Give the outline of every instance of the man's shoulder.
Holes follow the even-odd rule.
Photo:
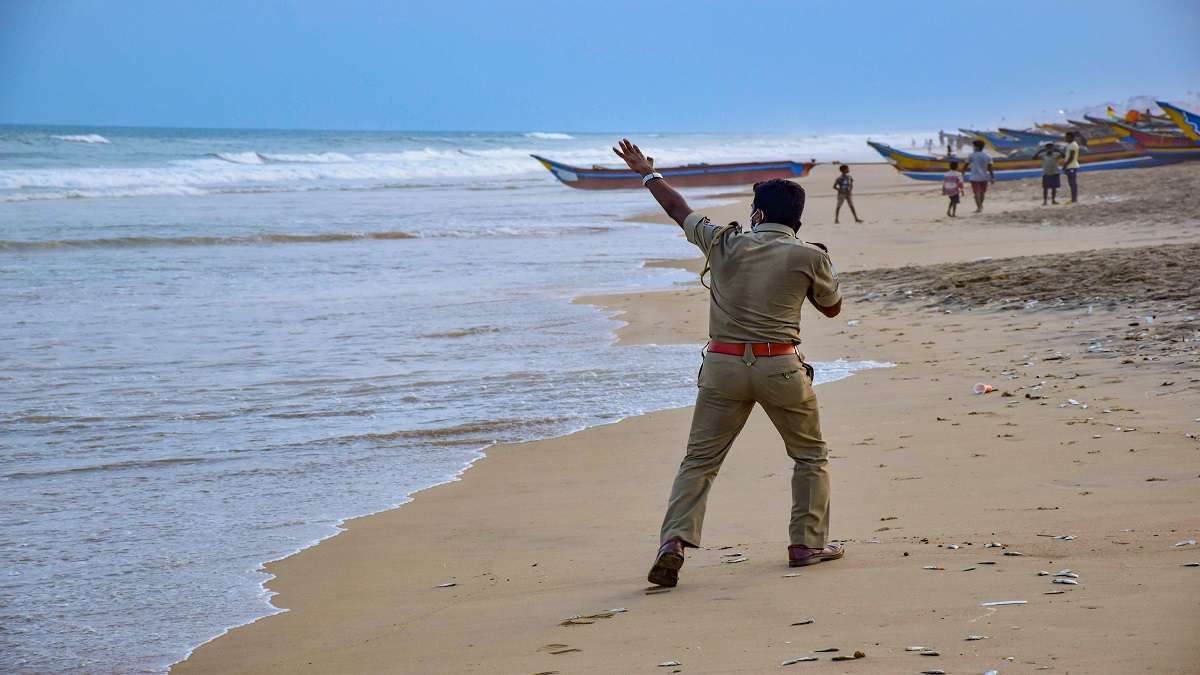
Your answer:
[[[791,247],[793,259],[808,262],[816,262],[823,257],[828,257],[828,253],[815,244],[807,242],[800,239],[797,238],[784,240]]]

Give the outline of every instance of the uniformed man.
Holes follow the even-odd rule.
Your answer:
[[[826,446],[822,439],[811,369],[798,351],[801,309],[806,299],[828,318],[839,315],[842,303],[836,272],[824,248],[797,240],[806,193],[798,184],[780,179],[755,184],[748,232],[732,225],[716,226],[700,213],[692,212],[685,199],[654,171],[653,160],[624,138],[614,151],[637,173],[665,212],[683,228],[685,236],[706,254],[706,268],[711,268],[709,339],[698,380],[698,392],[686,452],[675,479],[660,535],[661,546],[647,579],[655,585],[676,586],[686,547],[699,547],[708,491],[724,459],[756,402],[762,406],[783,438],[787,453],[793,460],[789,565],[799,567],[843,557],[842,546],[827,542],[830,493]]]

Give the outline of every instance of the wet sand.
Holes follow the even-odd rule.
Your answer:
[[[1200,573],[1198,539],[1200,486],[1200,213],[1186,200],[1145,199],[1165,183],[1196,195],[1200,165],[1081,175],[1084,203],[1043,209],[1033,182],[998,186],[984,214],[948,220],[936,186],[907,181],[887,167],[856,167],[861,224],[832,225],[831,167],[821,167],[803,182],[811,193],[802,237],[827,243],[844,276],[845,311],[836,319],[805,315],[803,350],[810,360],[875,359],[897,364],[817,388],[834,473],[833,536],[847,543],[846,559],[785,574],[790,465],[775,432],[760,411],[754,414],[714,486],[702,549],[690,554],[677,589],[647,595],[644,576],[657,544],[658,523],[686,435],[690,409],[655,413],[553,440],[495,448],[459,481],[425,491],[400,509],[348,522],[347,532],[270,566],[275,604],[289,611],[240,628],[198,649],[176,672],[462,673],[775,672],[786,659],[818,656],[783,671],[886,673],[949,672],[1190,673],[1200,661]],[[627,320],[618,341],[704,343],[707,313],[705,291],[693,285],[671,291],[586,298]],[[745,202],[706,211],[717,221],[746,217]],[[830,657],[860,650],[867,656],[852,663],[832,663]],[[984,607],[982,602],[1024,599],[1025,605]],[[972,395],[975,382],[991,383],[994,394]],[[905,650],[911,645],[933,649],[938,657]],[[596,616],[561,625],[572,615]],[[1078,578],[1052,576],[1069,568]]]

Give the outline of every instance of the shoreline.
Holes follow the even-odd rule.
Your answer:
[[[671,644],[678,645],[675,651],[680,651],[687,642],[686,637],[676,631],[669,630],[654,617],[671,610],[668,603],[659,602],[657,612],[640,593],[629,594],[645,584],[640,579],[644,560],[652,551],[652,545],[646,541],[646,530],[655,531],[653,525],[659,514],[660,498],[664,497],[668,479],[657,475],[673,473],[672,458],[677,461],[681,439],[679,427],[686,429],[686,407],[630,417],[614,423],[590,427],[581,431],[547,440],[491,446],[494,451],[470,463],[467,468],[477,468],[471,473],[460,472],[456,479],[414,493],[424,495],[424,500],[409,499],[403,506],[416,508],[405,509],[395,508],[359,518],[346,519],[342,523],[345,527],[337,533],[344,536],[324,538],[319,544],[265,566],[263,568],[280,568],[274,572],[267,570],[275,576],[263,586],[277,585],[281,590],[272,590],[273,597],[283,596],[298,606],[294,608],[307,614],[303,621],[293,616],[284,621],[274,621],[280,617],[288,617],[292,612],[282,606],[279,612],[232,629],[194,649],[188,658],[172,666],[182,671],[194,670],[200,672],[265,672],[282,666],[287,660],[287,654],[275,650],[265,657],[257,651],[263,645],[284,645],[295,641],[298,636],[308,635],[323,644],[317,653],[313,651],[318,645],[306,647],[309,658],[319,653],[325,666],[352,671],[370,670],[373,663],[377,665],[384,662],[376,660],[386,653],[391,660],[387,663],[405,663],[428,672],[489,672],[489,666],[494,668],[501,660],[506,665],[501,669],[508,673],[510,669],[528,668],[570,667],[573,672],[605,672],[605,667],[614,663],[613,658],[619,658],[623,666],[649,669],[655,664],[649,662],[656,641],[647,642],[645,632],[651,626],[657,626],[655,630]],[[939,382],[950,373],[963,368],[956,363],[968,363],[979,360],[978,351],[975,357],[963,357],[952,366],[939,365],[946,373],[932,380],[925,370],[932,366],[922,365],[920,359],[932,347],[924,342],[932,343],[945,338],[938,333],[969,334],[974,342],[983,345],[990,342],[998,350],[1012,349],[1001,344],[1008,338],[999,331],[990,330],[981,315],[970,316],[970,309],[943,314],[929,314],[928,310],[912,309],[905,306],[886,306],[868,305],[866,309],[875,313],[862,316],[862,330],[849,330],[843,321],[805,323],[806,343],[816,342],[817,351],[809,351],[809,358],[815,360],[829,360],[822,356],[813,357],[827,347],[828,342],[838,341],[842,353],[859,354],[868,349],[881,349],[883,353],[876,354],[874,358],[886,358],[897,363],[896,369],[866,371],[861,378],[847,378],[818,390],[823,402],[822,413],[833,418],[830,427],[837,436],[834,458],[838,477],[842,475],[841,463],[858,461],[841,453],[849,450],[863,451],[884,442],[882,438],[876,439],[874,435],[864,441],[865,445],[845,443],[854,435],[850,430],[860,425],[844,419],[845,412],[839,412],[839,403],[851,409],[864,407],[876,409],[883,414],[871,416],[886,429],[894,428],[898,424],[903,425],[902,418],[896,419],[897,412],[906,409],[893,401],[881,402],[861,395],[857,386],[864,386],[868,391],[888,388],[890,382],[920,379],[929,387],[944,388]],[[735,587],[742,591],[725,602],[751,610],[766,607],[771,619],[778,618],[775,605],[770,598],[778,592],[769,590],[780,575],[769,572],[778,561],[767,562],[768,568],[762,570],[759,559],[769,560],[759,555],[764,543],[779,537],[777,532],[774,536],[763,533],[755,515],[761,511],[760,499],[746,499],[754,504],[750,507],[729,501],[729,488],[756,485],[755,469],[768,470],[772,466],[778,465],[778,457],[771,455],[771,463],[763,464],[761,459],[747,457],[753,450],[746,445],[770,442],[770,430],[763,429],[760,419],[747,430],[747,439],[738,443],[740,450],[735,452],[714,496],[713,523],[710,527],[717,535],[710,534],[710,541],[717,540],[730,543],[743,542],[737,545],[751,551],[752,567],[759,567],[758,572],[750,572],[742,565],[726,567],[716,562],[719,555],[709,549],[700,550],[685,569],[683,585],[671,595],[683,604],[688,615],[696,617],[693,628],[700,630],[698,634],[719,635],[718,622],[712,617],[704,618],[706,604],[695,604],[705,593]],[[574,302],[601,302],[602,311],[617,312],[609,315],[626,324],[617,330],[616,344],[643,344],[655,341],[691,341],[698,331],[704,331],[703,302],[704,298],[695,285],[662,291],[619,293],[602,296],[579,296]],[[472,507],[488,503],[467,489],[468,483],[472,489],[486,491],[492,499],[500,499],[496,506],[504,505],[510,516],[521,517],[526,511],[508,506],[506,499],[532,505],[543,503],[536,498],[539,490],[545,491],[545,499],[567,504],[564,513],[573,514],[567,521],[577,524],[565,530],[553,528],[566,525],[551,518],[548,523],[544,517],[539,521],[550,529],[535,527],[517,527],[516,523],[497,519],[493,516],[482,516],[497,528],[503,529],[507,535],[523,543],[524,548],[516,552],[508,551],[505,538],[494,538],[495,534],[475,523],[464,527],[462,514],[473,513]],[[569,459],[591,466],[594,470],[592,474],[621,493],[624,504],[608,515],[610,520],[620,521],[625,526],[602,528],[588,516],[589,509],[578,502],[578,498],[570,493],[571,488],[583,492],[590,487],[580,482],[579,466],[563,467],[547,467],[546,471],[554,471],[560,482],[547,482],[543,484],[529,476],[529,468],[541,466],[536,460],[541,458],[562,464]],[[570,652],[576,659],[564,662],[572,656],[553,654],[539,650],[530,638],[544,634],[549,645],[552,636],[569,637],[572,645],[577,642],[575,631],[584,631],[588,628],[567,628],[555,627],[555,617],[568,616],[571,612],[568,607],[575,607],[579,610],[601,608],[605,603],[584,604],[584,600],[623,600],[631,607],[628,614],[622,613],[616,618],[597,620],[601,625],[584,639],[588,643],[581,652]],[[907,243],[899,255],[895,250],[870,250],[859,260],[854,260],[847,269],[873,269],[872,264],[881,260],[903,257],[910,263],[933,264],[947,262],[938,258],[953,258],[956,252],[959,260],[971,254],[973,246],[985,246],[990,238],[995,239],[996,231],[990,231],[982,236],[977,232],[971,235],[980,238],[978,242],[939,247],[921,238],[923,233],[919,229],[914,233],[911,229],[905,232],[913,241]],[[396,580],[390,570],[411,570],[419,574],[424,569],[423,580],[432,571],[450,569],[444,565],[440,566],[427,560],[413,558],[396,540],[411,536],[421,539],[422,550],[431,552],[432,557],[443,557],[468,570],[475,566],[476,576],[468,578],[479,580],[480,569],[491,578],[478,589],[467,590],[471,585],[467,578],[453,575],[462,592],[436,588],[431,582],[428,586],[414,584],[406,580]],[[883,565],[886,579],[896,580],[902,578],[923,587],[926,580],[937,575],[930,572],[920,572],[910,579],[905,572],[886,562],[863,546],[852,546],[851,556],[858,554],[862,558],[849,558],[835,566],[822,566],[814,571],[816,578],[833,579],[840,571],[853,576],[859,583],[872,588],[878,585],[874,579],[860,574],[862,564]],[[613,442],[627,446],[631,443],[647,451],[654,447],[655,456],[665,459],[665,467],[648,463],[645,468],[655,475],[653,481],[639,475],[636,479],[618,465],[611,465],[592,455],[580,455],[580,447],[602,447]],[[377,619],[363,618],[359,613],[368,613],[378,617],[390,616],[392,611],[378,607],[378,602],[370,600],[382,590],[384,596],[395,595],[408,601],[394,606],[399,615],[409,617],[404,620],[405,645],[411,649],[397,649],[397,644],[368,646],[363,640],[363,636],[379,636],[392,633]],[[839,526],[840,517],[835,517],[835,533],[858,534],[857,539],[861,541],[872,535],[874,539],[888,538],[894,535],[872,533],[862,514],[857,512],[853,500],[856,495],[864,495],[862,486],[852,484],[848,486],[838,485],[835,490],[835,501],[841,510],[843,502],[850,505],[850,527]],[[1048,317],[1040,312],[1029,317],[1038,319],[1032,327],[1023,327],[1024,316],[1008,319],[1015,330],[1036,330],[1040,333],[1049,330],[1053,334],[1074,335],[1079,332],[1077,325],[1087,322],[1090,315],[1074,316],[1078,312],[1070,311],[1070,317],[1058,316]],[[1004,416],[1014,407],[1006,404],[998,409],[994,406],[1002,400],[996,397],[972,398],[956,395],[950,397],[959,403],[943,403],[946,407],[964,415],[968,412],[965,408],[984,406],[991,411],[974,420],[966,416],[958,417],[961,421],[956,423],[977,427],[983,422],[989,427],[993,426],[989,417]],[[900,476],[901,483],[894,485],[885,482],[879,489],[903,491],[909,499],[907,508],[917,512],[913,517],[927,529],[932,529],[930,524],[939,522],[931,516],[939,511],[937,500],[932,503],[919,492],[910,495],[908,485],[921,484],[921,477],[907,478]],[[534,569],[539,565],[548,577],[540,581],[524,578],[517,582],[532,595],[528,600],[519,594],[507,593],[498,584],[499,575],[492,569],[499,565],[512,575],[506,582],[516,577],[518,571],[529,572],[512,563],[514,558],[527,558],[532,556],[541,559],[533,561]],[[484,545],[481,539],[505,553],[505,563],[480,555],[472,547],[466,547],[452,538],[448,540],[437,531],[430,533],[431,523],[441,526],[451,533],[460,531],[471,539],[470,544]],[[592,533],[609,547],[599,546],[599,553],[613,562],[624,561],[613,570],[602,562],[598,565],[590,559],[582,561],[576,560],[575,550],[589,551],[597,547],[589,537],[584,545],[575,531],[580,524],[587,530],[597,530]],[[858,665],[866,667],[865,672],[895,672],[876,668],[913,667],[900,665],[895,656],[880,654],[879,643],[856,642],[868,652],[869,660]],[[938,539],[949,540],[956,529],[965,536],[976,537],[974,523],[960,516],[948,518],[950,522],[932,526],[947,532]],[[1043,233],[1035,244],[1052,243],[1051,249],[1080,250],[1079,240],[1070,236],[1064,237],[1062,230]],[[379,586],[370,594],[365,594],[354,579],[339,579],[336,570],[345,569],[346,564],[372,577]],[[701,666],[698,672],[713,672],[712,667],[722,670],[733,667],[737,662],[738,654],[724,652],[718,647],[715,655],[711,648],[705,653],[714,660],[709,667]],[[1114,231],[1089,226],[1085,243],[1100,244],[1102,248],[1114,248],[1125,242],[1113,239]],[[900,460],[901,464],[912,464],[908,473],[940,471],[954,476],[954,471],[929,465],[919,458]],[[750,639],[744,644],[758,644],[772,653],[783,650],[782,644],[761,645],[761,639],[756,641],[750,637],[745,629],[734,629],[731,635],[724,635],[724,641],[736,638]],[[1171,664],[1179,664],[1178,658],[1189,652],[1172,651],[1170,654],[1158,654],[1158,665],[1168,669],[1155,672],[1176,672]],[[511,610],[519,606],[529,607],[538,617],[538,623],[530,625],[530,621],[513,617]],[[835,251],[849,249],[848,245],[835,244],[836,238],[847,237],[846,232],[819,232]],[[992,480],[1028,492],[1030,487],[1021,483],[1019,476],[1005,475]],[[349,632],[342,626],[334,630],[335,635],[328,635],[329,627],[325,622],[335,617],[353,624],[355,629]],[[730,514],[740,514],[752,532],[740,532],[730,528]],[[1076,377],[1086,377],[1090,387],[1112,389],[1112,385],[1104,385],[1104,374],[1080,376],[1077,372]],[[463,641],[469,641],[467,648],[481,648],[488,653],[482,662],[462,651]],[[1060,436],[1064,433],[1052,421],[1043,423],[1043,436]],[[880,550],[896,550],[896,546],[909,547],[915,544],[904,541],[885,541],[878,544]],[[1081,532],[1096,516],[1093,506],[1085,518],[1071,525]],[[752,669],[766,669],[776,667],[779,661],[754,659]],[[1135,662],[1145,667],[1146,661],[1123,661],[1118,658],[1107,663],[1114,668],[1132,667]],[[869,330],[878,339],[886,333],[892,342],[885,340],[871,348],[865,345]],[[1157,371],[1132,378],[1146,388],[1158,375]],[[377,569],[379,559],[403,561],[405,565],[389,566],[387,573]],[[851,633],[855,632],[852,625],[839,622],[834,616],[821,618],[822,626],[827,620]],[[535,588],[545,582],[552,582],[556,593],[547,596]],[[1065,544],[1061,544],[1051,554],[1058,558],[1061,551],[1067,556],[1078,555]],[[714,212],[735,211],[743,209],[741,204],[705,209]],[[487,632],[480,633],[479,628],[489,626],[500,632],[490,640],[483,639]],[[934,595],[934,604],[947,599],[938,588],[924,588]],[[1033,544],[1044,543],[1030,538],[1030,544],[1025,547],[1026,555],[1038,555]],[[653,493],[650,500],[635,489],[634,485],[644,485]],[[665,449],[646,443],[646,438],[661,438],[665,443]],[[548,540],[538,532],[559,532],[562,540]],[[907,636],[897,634],[893,626],[882,631],[898,641]],[[915,317],[922,317],[923,325],[902,329]],[[939,397],[925,394],[913,394],[932,404]],[[865,476],[871,473],[866,465],[856,465],[857,471]],[[760,620],[751,621],[761,630],[772,631],[769,622],[765,628]],[[1184,609],[1176,601],[1173,605],[1168,602],[1177,616]],[[1153,515],[1143,513],[1138,517],[1153,523],[1157,519]],[[511,495],[506,488],[513,484],[524,488]],[[441,608],[432,614],[423,614],[420,607]],[[456,615],[453,619],[438,619],[437,615],[448,612]],[[505,643],[522,642],[520,653]],[[775,490],[770,503],[779,508],[783,502],[775,504],[779,496]],[[647,265],[672,264],[672,261],[647,261]],[[679,658],[690,671],[697,672],[695,666],[690,666],[687,659]],[[875,532],[891,532],[895,527],[886,525]],[[991,611],[978,617],[976,621],[999,614]],[[1173,486],[1175,480],[1185,480],[1172,475],[1171,480],[1161,484]],[[1093,639],[1083,641],[1095,650],[1098,643]],[[1163,601],[1163,591],[1159,588],[1155,594],[1156,600]],[[1168,452],[1170,448],[1162,449],[1159,443],[1152,452]],[[585,580],[584,588],[578,588],[574,582],[578,579]],[[1173,410],[1183,403],[1167,401]],[[540,516],[536,508],[524,517]],[[1031,245],[1027,241],[1020,244],[1028,253]],[[597,581],[603,586],[613,586],[607,590],[594,587]],[[630,646],[614,652],[617,644],[627,644]],[[755,463],[754,469],[746,469],[747,460]],[[1167,628],[1157,626],[1161,634],[1168,634]],[[956,386],[946,392],[960,392],[961,388]],[[1087,650],[1077,648],[1070,650],[1075,654]],[[566,604],[564,596],[569,597],[575,604]],[[921,343],[913,344],[918,336],[925,339]],[[1105,560],[1091,560],[1099,567]],[[950,491],[955,494],[961,493],[962,487]],[[842,318],[860,318],[852,313]],[[392,556],[377,556],[385,550]],[[464,611],[461,605],[470,605],[470,611]],[[1188,237],[1194,241],[1196,237],[1194,230]],[[913,333],[913,337],[901,340],[909,332]],[[597,630],[616,635],[599,635]],[[459,644],[456,649],[448,649],[451,644]],[[908,447],[902,441],[897,449]],[[1011,536],[1019,536],[1017,532],[1009,530]],[[1127,236],[1129,228],[1120,228]],[[255,631],[253,638],[244,634]],[[836,641],[831,634],[826,641]],[[887,358],[889,353],[895,354],[896,358]],[[1197,532],[1193,524],[1191,537]],[[913,434],[921,435],[919,430],[912,430]],[[957,658],[961,661],[966,655],[960,654]],[[953,347],[958,342],[951,342],[947,347]],[[827,596],[833,591],[820,591]],[[562,644],[565,649],[578,649]],[[1003,441],[992,441],[998,444],[1011,442]],[[1016,399],[1025,403],[1031,399]],[[993,643],[978,643],[986,647]],[[1023,454],[1029,455],[1029,450],[1022,450]],[[880,518],[886,522],[891,516]],[[1111,612],[1100,612],[1107,617]],[[258,627],[252,631],[245,630],[251,627]],[[1005,234],[1012,236],[1011,228]],[[902,433],[898,439],[907,438]],[[1180,458],[1170,458],[1177,463]],[[1101,510],[1111,512],[1111,507]],[[1157,521],[1164,521],[1160,514]],[[296,578],[289,578],[294,571]],[[860,609],[851,605],[850,610]],[[953,463],[964,462],[960,458]],[[300,558],[312,558],[311,562]],[[1001,439],[1003,433],[995,435]],[[1187,533],[1181,532],[1180,539]],[[714,219],[724,216],[714,215]],[[771,527],[772,532],[779,527]],[[771,523],[776,526],[782,523]],[[1180,474],[1182,470],[1173,473]]]

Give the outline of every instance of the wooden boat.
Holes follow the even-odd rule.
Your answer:
[[[1170,134],[1159,131],[1153,132],[1138,128],[1116,120],[1108,120],[1104,123],[1108,125],[1118,134],[1123,134],[1126,139],[1144,147],[1148,145],[1152,146],[1181,147],[1193,145],[1193,141],[1177,130],[1172,129]]]
[[[1164,110],[1170,118],[1183,133],[1183,134],[1194,142],[1200,142],[1200,114],[1195,113],[1178,107],[1163,101],[1158,101],[1157,105]]]
[[[1152,157],[1161,162],[1171,162],[1187,160],[1200,160],[1200,115],[1159,100],[1156,104],[1161,107],[1182,132],[1189,143],[1185,145],[1169,145],[1152,142],[1141,145]]]
[[[775,161],[719,164],[701,164],[656,168],[674,187],[701,187],[743,185],[776,178],[793,178],[806,176],[815,164],[811,162]],[[580,189],[639,189],[643,187],[640,176],[631,170],[598,167],[586,168],[571,166],[536,155],[531,155],[565,185]]]
[[[1003,153],[1008,151],[1017,150],[1029,146],[1029,144],[1007,136],[1001,133],[992,131],[980,131],[960,128],[959,130],[973,139],[983,141],[986,147],[996,152]]]
[[[938,157],[908,153],[882,143],[868,141],[869,145],[883,156],[904,175],[919,180],[940,181],[948,170],[950,160],[958,161],[960,170],[966,165],[967,159],[955,157]],[[1081,154],[1079,172],[1090,171],[1135,168],[1160,164],[1144,150],[1136,146],[1123,145],[1119,150],[1103,152],[1090,152]],[[1028,159],[1012,159],[1001,157],[994,159],[993,164],[996,180],[1001,181],[1040,177],[1042,173],[1040,160]]]
[[[1006,136],[1023,142],[1028,146],[1032,146],[1043,145],[1048,142],[1059,143],[1063,140],[1062,136],[1057,134],[1050,134],[1003,128],[999,128],[998,131]]]

